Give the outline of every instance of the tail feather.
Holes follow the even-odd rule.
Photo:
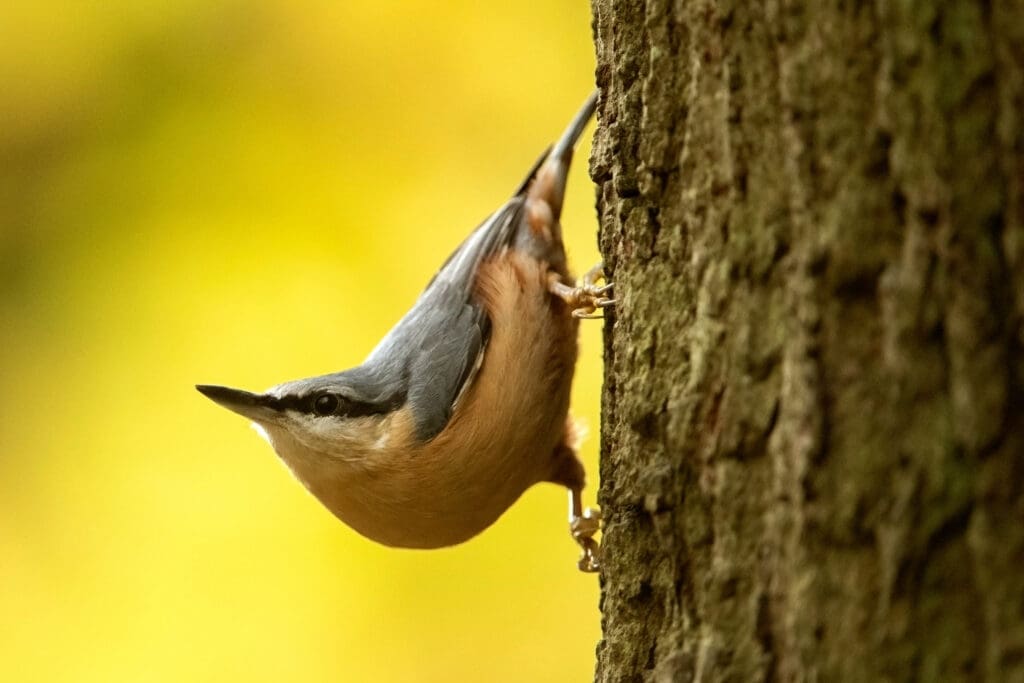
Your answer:
[[[552,148],[548,157],[550,159],[560,159],[567,156],[571,157],[572,152],[578,140],[593,114],[596,108],[597,93],[595,92],[590,95],[562,135]]]
[[[592,93],[570,123],[560,138],[551,148],[536,174],[533,183],[529,185],[527,196],[528,200],[542,200],[550,209],[553,220],[556,224],[560,216],[566,183],[575,145],[594,113],[596,106],[596,93]]]

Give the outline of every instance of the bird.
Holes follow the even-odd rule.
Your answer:
[[[340,520],[368,539],[393,547],[428,549],[460,544],[488,528],[531,486],[546,481],[568,490],[570,534],[582,550],[577,566],[584,571],[599,571],[600,511],[582,506],[585,471],[576,453],[578,431],[569,413],[570,392],[577,356],[578,320],[598,316],[615,303],[599,263],[577,284],[569,271],[560,220],[567,178],[575,146],[596,108],[596,93],[590,95],[557,141],[542,153],[511,197],[477,226],[446,260],[412,306],[360,365],[343,371],[281,383],[260,394],[220,385],[197,384],[196,389],[214,402],[252,421],[297,479]]]

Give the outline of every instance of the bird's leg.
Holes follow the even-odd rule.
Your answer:
[[[583,279],[584,287],[593,287],[598,282],[605,279],[604,266],[603,261],[599,261],[590,269],[584,274]],[[606,287],[610,289],[611,285],[609,283]]]
[[[604,272],[603,263],[599,262],[583,276],[582,284],[575,286],[566,285],[556,273],[550,273],[548,279],[548,288],[550,292],[564,301],[572,308],[572,315],[577,318],[600,318],[604,316],[596,314],[597,310],[615,305],[615,300],[606,296],[613,288],[612,282],[600,286],[596,283],[604,279]]]
[[[582,548],[582,553],[578,561],[578,568],[584,572],[596,572],[600,570],[600,547],[598,543],[593,537],[600,529],[601,523],[601,515],[600,510],[591,508],[582,508],[581,490],[577,488],[569,488],[569,521],[570,531],[573,538]]]

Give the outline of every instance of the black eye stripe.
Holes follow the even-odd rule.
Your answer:
[[[339,394],[331,392],[319,392],[312,395],[285,395],[273,400],[274,407],[280,410],[292,410],[320,417],[330,415],[346,417],[357,417],[382,414],[390,412],[400,407],[404,401],[404,397],[397,397],[393,399],[377,402],[365,402],[353,400]],[[337,405],[328,411],[326,402],[321,404],[319,411],[316,403],[327,396],[337,400]]]

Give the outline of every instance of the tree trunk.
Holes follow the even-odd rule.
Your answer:
[[[599,185],[602,247],[619,302],[607,326],[602,465],[604,638],[598,650],[598,681],[1024,681],[1024,50],[1024,4],[1017,0],[824,1],[594,0],[600,120],[591,173]]]

